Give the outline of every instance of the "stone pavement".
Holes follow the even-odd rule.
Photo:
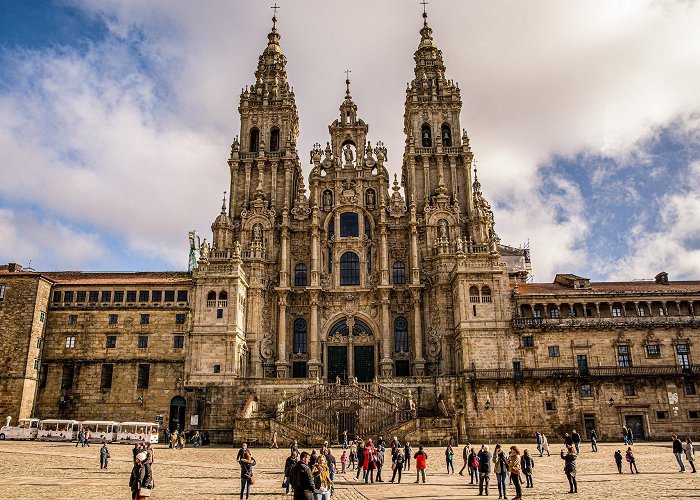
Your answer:
[[[71,498],[90,499],[129,499],[128,481],[131,468],[131,447],[126,445],[110,445],[111,460],[108,470],[99,470],[99,446],[93,445],[89,448],[76,448],[74,444],[1,441],[0,446],[0,498],[55,499]],[[579,499],[663,499],[700,498],[700,474],[679,473],[669,443],[636,444],[634,448],[640,475],[630,475],[627,468],[624,475],[618,475],[612,456],[616,449],[626,450],[620,444],[600,444],[598,453],[592,453],[585,442],[578,462],[579,495],[567,495],[568,484],[562,471],[563,463],[558,456],[535,458],[534,489],[523,489],[525,498],[554,499],[569,497]],[[234,463],[237,449],[219,447],[178,450],[171,450],[157,444],[154,471],[157,486],[154,495],[154,499],[229,499],[237,497],[240,491],[239,467]],[[469,484],[468,476],[450,475],[445,474],[444,448],[428,448],[428,484],[414,484],[415,474],[414,469],[404,475],[403,484],[364,484],[353,480],[349,473],[337,479],[335,500],[366,499],[458,499],[478,496],[478,490]],[[286,450],[252,449],[258,464],[255,470],[256,484],[252,487],[252,499],[283,499],[281,468],[287,455]],[[495,479],[492,473],[490,497],[497,498]],[[384,475],[387,482],[390,478],[390,467]],[[554,444],[550,450],[558,452],[561,448]],[[455,467],[458,472],[462,461],[456,460]],[[333,453],[339,458],[340,452],[336,448]],[[509,487],[509,499],[515,491]],[[535,444],[527,444],[531,451]]]

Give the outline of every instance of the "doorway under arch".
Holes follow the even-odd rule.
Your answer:
[[[184,398],[180,396],[176,396],[172,398],[170,405],[169,420],[169,425],[168,427],[170,431],[178,430],[179,432],[185,430],[185,420],[186,402]]]

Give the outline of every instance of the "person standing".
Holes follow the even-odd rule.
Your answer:
[[[636,464],[636,463],[631,446],[630,448],[629,446],[626,453],[626,460],[629,464],[630,468],[630,473],[634,473],[639,474]],[[634,466],[634,470],[633,472],[633,468]]]
[[[673,452],[680,467],[679,472],[685,472],[685,466],[682,459],[683,447],[681,442],[675,434],[672,435],[673,445]]]
[[[312,474],[314,481],[314,500],[330,500],[333,483],[330,475],[330,471],[324,455],[319,455],[312,469]]]
[[[241,444],[241,447],[238,451],[236,460],[238,463],[242,459],[244,455],[247,450],[247,442],[246,444],[245,442]]]
[[[349,431],[345,430],[343,432],[343,449],[347,449],[348,447],[348,432]]]
[[[694,463],[694,448],[691,439],[687,438],[684,446],[683,446],[685,453],[686,459],[690,464],[692,468],[692,473],[696,473],[696,469]]]
[[[566,455],[563,449],[560,453],[560,458],[565,461],[564,471],[568,480],[570,487],[569,493],[577,493],[576,470],[576,460],[577,456],[573,447],[567,447],[567,451]]]
[[[483,445],[478,454],[479,485],[479,495],[482,495],[485,491],[485,495],[488,496],[488,489],[490,478],[492,454],[490,453],[488,445]]]
[[[543,451],[546,451],[548,457],[550,456],[550,452],[548,442],[546,435],[542,434],[542,445]]]
[[[424,485],[426,481],[425,475],[425,471],[427,467],[427,453],[423,450],[423,446],[420,444],[418,451],[414,454],[414,458],[416,461],[416,468],[417,478],[415,483],[419,483],[421,475],[423,480]]]
[[[168,447],[171,448],[172,446],[172,444],[170,440],[171,438],[171,433],[169,429],[170,428],[165,428],[164,433],[164,442],[168,443]]]
[[[592,429],[590,434],[591,438],[591,447],[593,452],[597,452],[598,451],[597,444],[597,434],[595,430],[596,429]]]
[[[565,433],[564,438],[564,445],[567,449],[569,446],[573,446],[573,440],[571,436],[567,433]]]
[[[296,457],[299,458],[299,450],[297,440],[294,440],[291,446],[290,447],[290,452],[295,454]]]
[[[312,468],[313,468],[318,457],[318,453],[317,453],[316,449],[312,449],[312,452],[310,456],[309,467]]]
[[[532,488],[533,486],[532,474],[534,466],[534,460],[527,449],[525,449],[522,456],[521,463],[521,469],[526,479],[526,488]]]
[[[110,454],[106,444],[107,443],[103,443],[103,447],[100,450],[100,468],[102,469],[106,469],[108,465],[108,459],[110,458]]]
[[[273,448],[278,449],[279,447],[277,441],[277,431],[274,431],[272,435],[270,447],[271,450]]]
[[[453,462],[454,452],[452,447],[451,444],[448,444],[445,451],[445,455],[447,471],[448,476],[450,473],[450,468],[452,472],[453,475],[454,473],[454,466]]]
[[[404,454],[405,460],[404,467],[406,471],[410,471],[410,466],[411,460],[410,458],[412,453],[412,449],[411,445],[409,441],[406,441],[406,443],[404,446]]]
[[[92,437],[89,427],[85,432],[83,442],[83,447],[86,447],[84,446],[90,447],[90,440]]]
[[[153,480],[151,466],[145,463],[146,456],[146,452],[141,452],[136,455],[129,482],[129,485],[132,492],[132,500],[146,500],[150,495],[150,491],[143,491],[146,490],[150,490],[153,486]]]
[[[521,455],[518,448],[515,446],[511,446],[507,460],[508,468],[511,480],[514,487],[515,487],[516,493],[514,500],[520,500],[522,497],[522,488],[521,467]]]
[[[468,456],[468,463],[470,478],[470,484],[478,484],[478,470],[480,461],[478,456],[473,447]]]
[[[345,472],[348,459],[347,451],[344,450],[341,455],[340,459],[341,465],[341,473],[344,474]]]
[[[580,447],[581,437],[577,432],[575,429],[572,432],[571,438],[577,454],[581,453],[580,452]]]
[[[500,444],[497,444],[494,451],[493,461],[494,465],[494,471],[496,475],[497,483],[499,494],[499,499],[503,498],[503,499],[507,498],[506,487],[506,483],[505,481],[508,468],[505,454]]]
[[[629,445],[633,445],[634,444],[633,441],[634,437],[633,433],[633,429],[630,425],[627,430],[627,440]]]
[[[357,445],[357,469],[355,478],[356,482],[359,479],[360,473],[364,473],[365,449],[364,444],[362,440],[360,440]]]
[[[253,482],[253,468],[256,464],[255,460],[252,456],[249,450],[245,450],[243,457],[239,461],[241,468],[241,482],[240,499],[242,500],[245,492],[245,496],[246,500],[249,498],[251,485]]]
[[[304,451],[301,454],[297,463],[292,469],[290,478],[294,493],[294,500],[314,500],[315,484],[314,478],[309,467],[310,456],[308,452]]]
[[[349,468],[350,470],[354,470],[357,459],[357,445],[354,440],[350,445],[349,462]]]
[[[394,468],[391,480],[389,482],[394,483],[396,477],[398,474],[398,483],[400,483],[405,460],[405,457],[402,450],[397,449],[394,454]]]
[[[620,474],[622,474],[622,462],[623,458],[622,454],[620,450],[617,450],[614,454],[614,460],[615,460],[619,475]]]
[[[376,477],[376,482],[384,482],[381,475],[385,459],[385,449],[383,445],[379,445],[375,453],[375,464],[377,472]]]
[[[628,430],[626,426],[623,426],[622,429],[623,444],[627,446],[629,444],[628,441]]]
[[[543,455],[542,436],[542,434],[538,431],[537,433],[536,431],[537,451],[539,452],[539,456],[542,457]]]
[[[464,475],[463,472],[465,468],[469,467],[469,464],[470,446],[468,442],[463,449],[462,452],[463,465],[459,472],[459,475]]]
[[[290,456],[288,456],[285,462],[284,471],[283,487],[285,488],[285,495],[288,495],[291,485],[291,474],[293,469],[297,464],[297,457],[294,451],[290,450]]]
[[[335,458],[330,447],[326,447],[326,451],[325,456],[327,467],[328,467],[331,481],[331,496],[333,493],[333,486],[335,479],[335,475],[337,471],[337,463]]]
[[[77,436],[76,447],[80,446],[78,445],[83,445],[84,435],[84,433],[82,429],[80,429]]]

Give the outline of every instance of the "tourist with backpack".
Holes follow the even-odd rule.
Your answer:
[[[626,460],[629,464],[630,468],[630,473],[635,473],[637,474],[639,473],[636,464],[636,463],[631,446],[630,448],[629,446],[626,453]],[[634,468],[634,472],[633,471],[633,466]]]
[[[424,485],[426,481],[425,472],[426,467],[427,469],[427,453],[423,450],[423,446],[420,444],[418,451],[415,453],[414,458],[416,461],[416,467],[417,479],[414,483],[418,483],[421,476],[423,480]]]
[[[394,483],[396,477],[398,474],[398,484],[401,480],[402,471],[404,466],[405,458],[403,451],[399,449],[397,449],[394,454],[393,461],[393,473],[390,482]]]
[[[480,461],[478,456],[473,447],[468,456],[469,469],[470,477],[470,484],[478,484],[478,472]]]

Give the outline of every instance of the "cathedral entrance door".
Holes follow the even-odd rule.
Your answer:
[[[374,346],[366,346],[354,346],[354,374],[358,381],[362,383],[371,382],[373,381],[375,374]]]
[[[347,346],[328,346],[328,369],[327,373],[329,383],[335,383],[337,377],[339,377],[342,382],[347,382],[348,370],[348,353]]]
[[[169,418],[169,429],[172,431],[176,430],[181,431],[185,429],[185,417],[186,403],[184,398],[180,396],[176,396],[171,400]]]

